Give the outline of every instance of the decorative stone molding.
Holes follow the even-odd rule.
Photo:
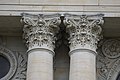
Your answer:
[[[103,20],[103,16],[102,14],[96,15],[77,15],[65,14],[65,18],[64,22],[66,26],[66,30],[68,34],[69,32],[69,37],[70,49],[71,51],[75,49],[89,49],[95,51],[96,51],[98,41],[100,40],[102,36],[101,35],[102,30],[101,25],[102,25],[104,21]]]
[[[14,52],[12,52],[6,48],[2,46],[0,46],[0,55],[5,56],[3,57],[7,58],[10,63],[10,69],[8,73],[6,74],[8,75],[6,75],[2,78],[0,80],[10,80],[12,78],[16,71],[17,67],[17,61],[16,56],[12,53]]]
[[[97,52],[98,52],[97,61],[97,80],[116,80],[117,77],[120,71],[120,53],[119,55],[120,51],[119,53],[120,47],[120,40],[116,39],[107,39],[109,40],[104,40],[100,42],[99,48]]]
[[[0,80],[26,80],[26,76],[27,66],[27,55],[25,53],[21,52],[13,52],[6,48],[7,47],[0,46],[0,55],[3,56],[7,59],[8,59],[8,60],[10,63],[10,69],[8,73],[2,78]]]
[[[103,46],[102,47],[102,51],[104,55],[110,58],[115,58],[120,57],[120,41],[119,41],[115,39],[112,39],[105,41]]]
[[[28,48],[28,50],[36,48],[48,48],[49,50],[53,50],[55,45],[56,36],[56,32],[57,34],[59,29],[58,24],[59,26],[61,19],[60,21],[60,16],[59,14],[49,15],[45,15],[41,14],[37,15],[27,14],[23,13],[22,16],[23,16],[22,19],[23,23],[24,21],[24,25],[23,32],[24,32],[23,37],[26,41],[26,44]]]
[[[23,52],[13,52],[16,54],[17,60],[17,67],[18,65],[16,72],[12,78],[11,80],[26,80],[27,66],[27,55]]]

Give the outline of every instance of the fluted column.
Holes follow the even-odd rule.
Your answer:
[[[58,14],[52,15],[38,15],[26,14],[22,14],[22,20],[24,23],[23,33],[23,37],[25,41],[28,48],[27,54],[28,52],[28,57],[27,74],[27,80],[53,80],[53,56],[55,55],[54,52],[55,44],[56,36],[55,38],[56,33],[58,33],[59,28],[58,26],[60,22],[59,16]]]
[[[70,46],[69,44],[70,50],[69,54],[70,56],[70,71],[69,80],[96,80],[96,50],[98,41],[101,39],[101,34],[102,30],[101,25],[103,22],[102,15],[88,15],[90,16],[84,15],[79,16],[67,14],[65,16],[65,20],[64,22],[66,26],[66,30],[69,35],[69,40]]]

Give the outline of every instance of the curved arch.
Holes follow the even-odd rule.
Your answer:
[[[10,80],[11,78],[14,74],[17,68],[17,61],[16,57],[13,53],[13,52],[6,48],[2,46],[0,46],[0,55],[5,56],[3,57],[7,58],[10,63],[10,68],[8,73],[2,78],[0,80]]]
[[[116,80],[120,72],[120,59],[118,59],[113,66],[110,71],[108,76],[107,80]]]

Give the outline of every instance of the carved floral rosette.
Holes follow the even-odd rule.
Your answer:
[[[103,16],[102,14],[96,15],[87,15],[89,16],[85,15],[79,15],[81,16],[76,15],[73,15],[67,14],[66,13],[64,22],[66,26],[66,30],[68,34],[69,32],[69,37],[70,49],[71,51],[75,49],[83,49],[81,48],[85,49],[89,49],[95,51],[96,51],[98,41],[100,40],[102,36],[101,35],[102,30],[101,25],[102,25],[104,21],[103,20]]]
[[[120,69],[120,40],[118,39],[108,39],[106,40],[107,39],[101,41],[97,53],[98,51],[97,62],[97,80],[116,80],[118,75],[119,75]]]
[[[110,58],[115,58],[120,57],[120,41],[116,39],[110,39],[105,41],[103,46],[102,47],[102,51],[104,55]]]
[[[24,22],[24,26],[23,31],[24,32],[23,37],[26,41],[26,44],[28,48],[28,50],[35,48],[44,48],[44,47],[49,49],[51,50],[55,49],[54,48],[56,37],[55,38],[56,32],[57,34],[59,29],[58,25],[60,24],[60,18],[59,14],[49,15],[45,15],[41,14],[37,15],[27,14],[23,13],[25,14],[21,14],[23,15],[22,20]]]

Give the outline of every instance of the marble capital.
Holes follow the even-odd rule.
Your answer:
[[[102,38],[101,32],[102,34],[102,27],[101,27],[104,22],[103,17],[103,15],[102,14],[94,15],[81,15],[77,16],[77,15],[66,14],[65,17],[64,23],[66,26],[66,31],[69,35],[69,41],[70,47],[70,51],[81,49],[88,49],[96,52],[97,45],[98,41]]]
[[[20,20],[24,23],[23,32],[23,37],[25,41],[28,48],[28,51],[32,49],[40,48],[47,49],[53,51],[55,46],[55,42],[57,38],[56,37],[55,35],[57,34],[59,30],[59,26],[57,25],[59,25],[61,20],[60,21],[60,17],[59,14],[50,15],[46,15],[40,14],[36,15],[23,13],[22,15],[22,19]]]

